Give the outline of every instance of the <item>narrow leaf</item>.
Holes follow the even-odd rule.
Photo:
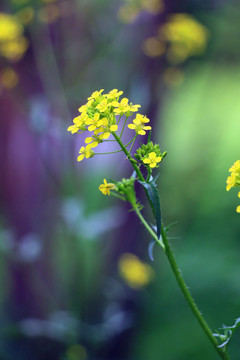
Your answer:
[[[149,202],[151,206],[154,216],[156,220],[157,230],[157,237],[160,238],[161,232],[161,218],[160,201],[158,193],[157,188],[155,181],[156,178],[148,182],[146,182],[138,180],[139,182],[144,188],[148,197]]]

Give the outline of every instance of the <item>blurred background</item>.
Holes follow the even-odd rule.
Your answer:
[[[0,279],[0,359],[7,360],[161,360],[218,359],[217,355],[193,317],[178,289],[164,254],[158,248],[154,249],[154,262],[148,256],[149,236],[126,204],[114,198],[104,197],[97,188],[105,178],[119,179],[130,176],[131,170],[122,156],[100,156],[78,163],[77,156],[82,143],[81,136],[67,132],[67,128],[93,91],[119,89],[133,103],[142,105],[141,112],[151,119],[153,141],[159,143],[162,151],[169,152],[159,169],[158,181],[164,225],[177,222],[169,231],[170,240],[183,275],[200,309],[213,331],[224,325],[232,325],[240,313],[240,245],[239,240],[240,218],[235,209],[239,202],[235,189],[225,192],[228,170],[239,157],[240,103],[240,29],[239,25],[240,5],[238,1],[152,0],[2,0],[0,7]],[[240,359],[239,330],[230,345],[231,359]],[[145,209],[144,214],[151,221],[151,212]],[[142,203],[146,199],[140,194]]]

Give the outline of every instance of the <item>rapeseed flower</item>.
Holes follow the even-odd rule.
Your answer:
[[[229,170],[229,172],[231,172],[230,176],[227,179],[226,184],[227,182],[226,190],[228,191],[233,187],[240,187],[240,160],[237,160]]]
[[[161,156],[156,156],[158,155],[154,152],[150,152],[148,155],[148,157],[143,160],[143,163],[148,165],[151,167],[149,168],[153,168],[157,167],[159,162],[161,162],[162,158]]]
[[[84,158],[89,158],[94,156],[93,148],[94,148],[99,144],[106,140],[112,135],[116,141],[116,135],[121,137],[126,124],[127,119],[135,112],[137,112],[140,106],[133,104],[125,97],[119,100],[119,97],[124,93],[115,89],[104,95],[104,88],[99,91],[95,91],[87,98],[87,102],[80,106],[78,110],[80,114],[73,119],[73,124],[66,129],[73,134],[77,133],[80,134],[86,131],[92,132],[94,133],[85,138],[86,148],[82,147],[80,150],[80,154],[78,157],[78,161],[80,161]],[[136,114],[136,118],[131,126],[136,130],[137,135],[144,135],[151,127],[145,125],[150,121],[144,115]],[[121,135],[114,134],[119,130],[119,122],[124,114],[125,119],[121,128]]]
[[[230,176],[227,179],[226,184],[226,190],[228,191],[233,187],[240,187],[240,160],[237,160],[232,166],[229,170],[229,172],[231,172]],[[237,206],[236,210],[239,214],[240,212],[240,206]],[[240,197],[240,190],[238,193],[238,197]]]
[[[106,98],[109,99],[118,99],[121,94],[122,96],[123,92],[124,91],[118,91],[118,89],[115,89],[111,90],[107,95],[106,93]]]
[[[89,145],[85,146],[87,147],[82,146],[79,151],[79,155],[80,154],[77,159],[79,161],[81,161],[85,158],[83,157],[87,158],[91,157],[93,155],[93,151],[91,149],[90,143]]]
[[[104,178],[103,182],[104,183],[99,186],[99,190],[105,195],[110,195],[110,190],[114,190],[116,188],[115,184],[111,183],[107,183],[107,180],[105,179]]]
[[[123,98],[120,103],[118,101],[114,101],[110,104],[115,107],[114,111],[116,115],[122,115],[126,113],[130,110],[129,100],[127,98]]]
[[[103,121],[104,120],[100,119],[100,115],[99,113],[95,113],[93,117],[94,118],[91,118],[89,117],[86,122],[87,125],[89,125],[88,129],[89,131],[93,131],[100,127],[103,123]]]
[[[140,114],[137,114],[135,120],[134,118],[133,123],[128,125],[128,128],[135,130],[138,135],[145,135],[146,133],[145,129],[146,130],[151,130],[151,126],[144,126],[146,125],[144,124],[149,122],[149,119],[144,116]]]
[[[88,100],[95,100],[100,97],[101,93],[105,90],[103,89],[99,90],[101,91],[96,91],[92,93],[90,97],[88,97]]]

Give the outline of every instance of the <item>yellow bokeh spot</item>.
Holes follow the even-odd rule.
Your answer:
[[[161,41],[155,37],[150,37],[145,40],[142,46],[143,51],[145,54],[146,55],[150,57],[155,57],[159,56],[163,54],[165,50],[165,44]]]
[[[38,19],[44,23],[54,23],[59,18],[60,12],[58,6],[54,4],[51,4],[47,5],[38,10]]]
[[[154,275],[154,272],[150,265],[147,264],[143,262],[136,256],[132,254],[128,253],[125,254],[121,256],[118,264],[119,272],[120,275],[125,281],[128,285],[129,286],[135,289],[139,289],[147,285],[152,279]]]
[[[21,59],[25,52],[28,46],[28,41],[23,35],[23,27],[16,16],[11,15],[2,13],[0,13],[0,55],[11,60],[17,60]]]
[[[34,17],[34,11],[32,7],[28,6],[23,9],[18,11],[16,14],[16,15],[21,23],[25,25],[31,23]]]
[[[161,0],[125,0],[125,2],[119,9],[118,14],[118,18],[123,22],[128,23],[132,23],[142,11],[146,11],[154,15],[159,13],[163,11],[164,7],[163,1]]]
[[[74,344],[67,349],[66,354],[66,359],[69,360],[86,360],[87,358],[87,353],[86,348],[79,344]]]
[[[13,40],[22,35],[23,31],[23,27],[22,26],[19,22],[17,18],[12,15],[1,13],[0,14],[0,42],[4,42]]]
[[[159,0],[143,0],[142,3],[142,8],[152,14],[157,14],[163,11],[164,9],[164,5],[163,1]]]
[[[118,16],[119,20],[125,23],[130,23],[134,22],[134,21],[137,17],[139,13],[139,11],[136,7],[129,5],[123,5],[118,11]]]
[[[167,57],[170,63],[176,64],[185,61],[189,57],[194,55],[198,55],[204,52],[209,35],[208,29],[188,14],[176,14],[170,16],[168,20],[164,25],[160,27],[159,32],[159,36],[170,44],[167,53]]]
[[[1,85],[2,85],[6,88],[10,89],[15,87],[18,83],[19,79],[17,73],[11,68],[7,68],[2,71],[0,78]]]
[[[164,82],[170,87],[176,87],[180,85],[184,80],[184,74],[180,69],[173,67],[169,67],[164,71],[163,76]]]

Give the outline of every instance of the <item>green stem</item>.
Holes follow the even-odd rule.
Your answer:
[[[166,233],[163,226],[161,226],[161,232],[163,243],[165,247],[165,252],[173,272],[180,289],[195,317],[210,341],[219,355],[223,360],[228,360],[230,359],[227,353],[222,349],[217,346],[219,345],[213,334],[205,320],[201,314],[196,304],[193,299],[189,290],[183,278],[179,269],[172,251],[168,241]]]
[[[229,355],[223,349],[218,347],[218,343],[207,323],[201,314],[197,306],[194,301],[190,292],[181,274],[170,246],[168,240],[165,230],[163,225],[161,225],[161,231],[163,246],[161,242],[157,237],[156,233],[153,231],[142,215],[139,209],[134,205],[134,209],[137,215],[145,227],[149,232],[155,240],[157,244],[163,247],[164,246],[165,253],[167,257],[179,287],[183,295],[194,315],[202,329],[215,349],[219,355],[223,360],[230,360]],[[119,137],[113,132],[113,135],[126,155],[141,181],[145,181],[145,180],[140,170],[135,161],[127,150],[124,146]]]
[[[119,144],[121,148],[127,157],[137,174],[139,179],[142,181],[146,181],[145,180],[141,172],[138,167],[136,162],[133,158],[129,152],[125,147],[120,138],[114,132],[112,133],[114,137]]]
[[[137,136],[136,134],[135,137],[134,136],[133,141],[129,150],[129,153],[131,153],[131,151],[136,140]]]
[[[125,126],[127,121],[127,117],[125,117],[125,119],[120,135],[120,139],[121,139]]]
[[[160,240],[162,239],[158,239],[157,235],[150,226],[144,218],[139,209],[137,206],[133,206],[136,213],[139,218],[140,219],[142,223],[154,239],[158,245],[160,245],[165,251],[165,247],[162,241]]]
[[[110,152],[94,153],[94,155],[100,155],[113,154],[118,153],[122,151],[122,149],[120,150],[118,150]],[[123,147],[126,147],[130,145],[131,143],[131,142],[135,141],[135,137],[129,141],[126,145],[123,145]],[[116,141],[114,140],[106,140],[109,141]],[[105,139],[104,143],[106,141]]]

